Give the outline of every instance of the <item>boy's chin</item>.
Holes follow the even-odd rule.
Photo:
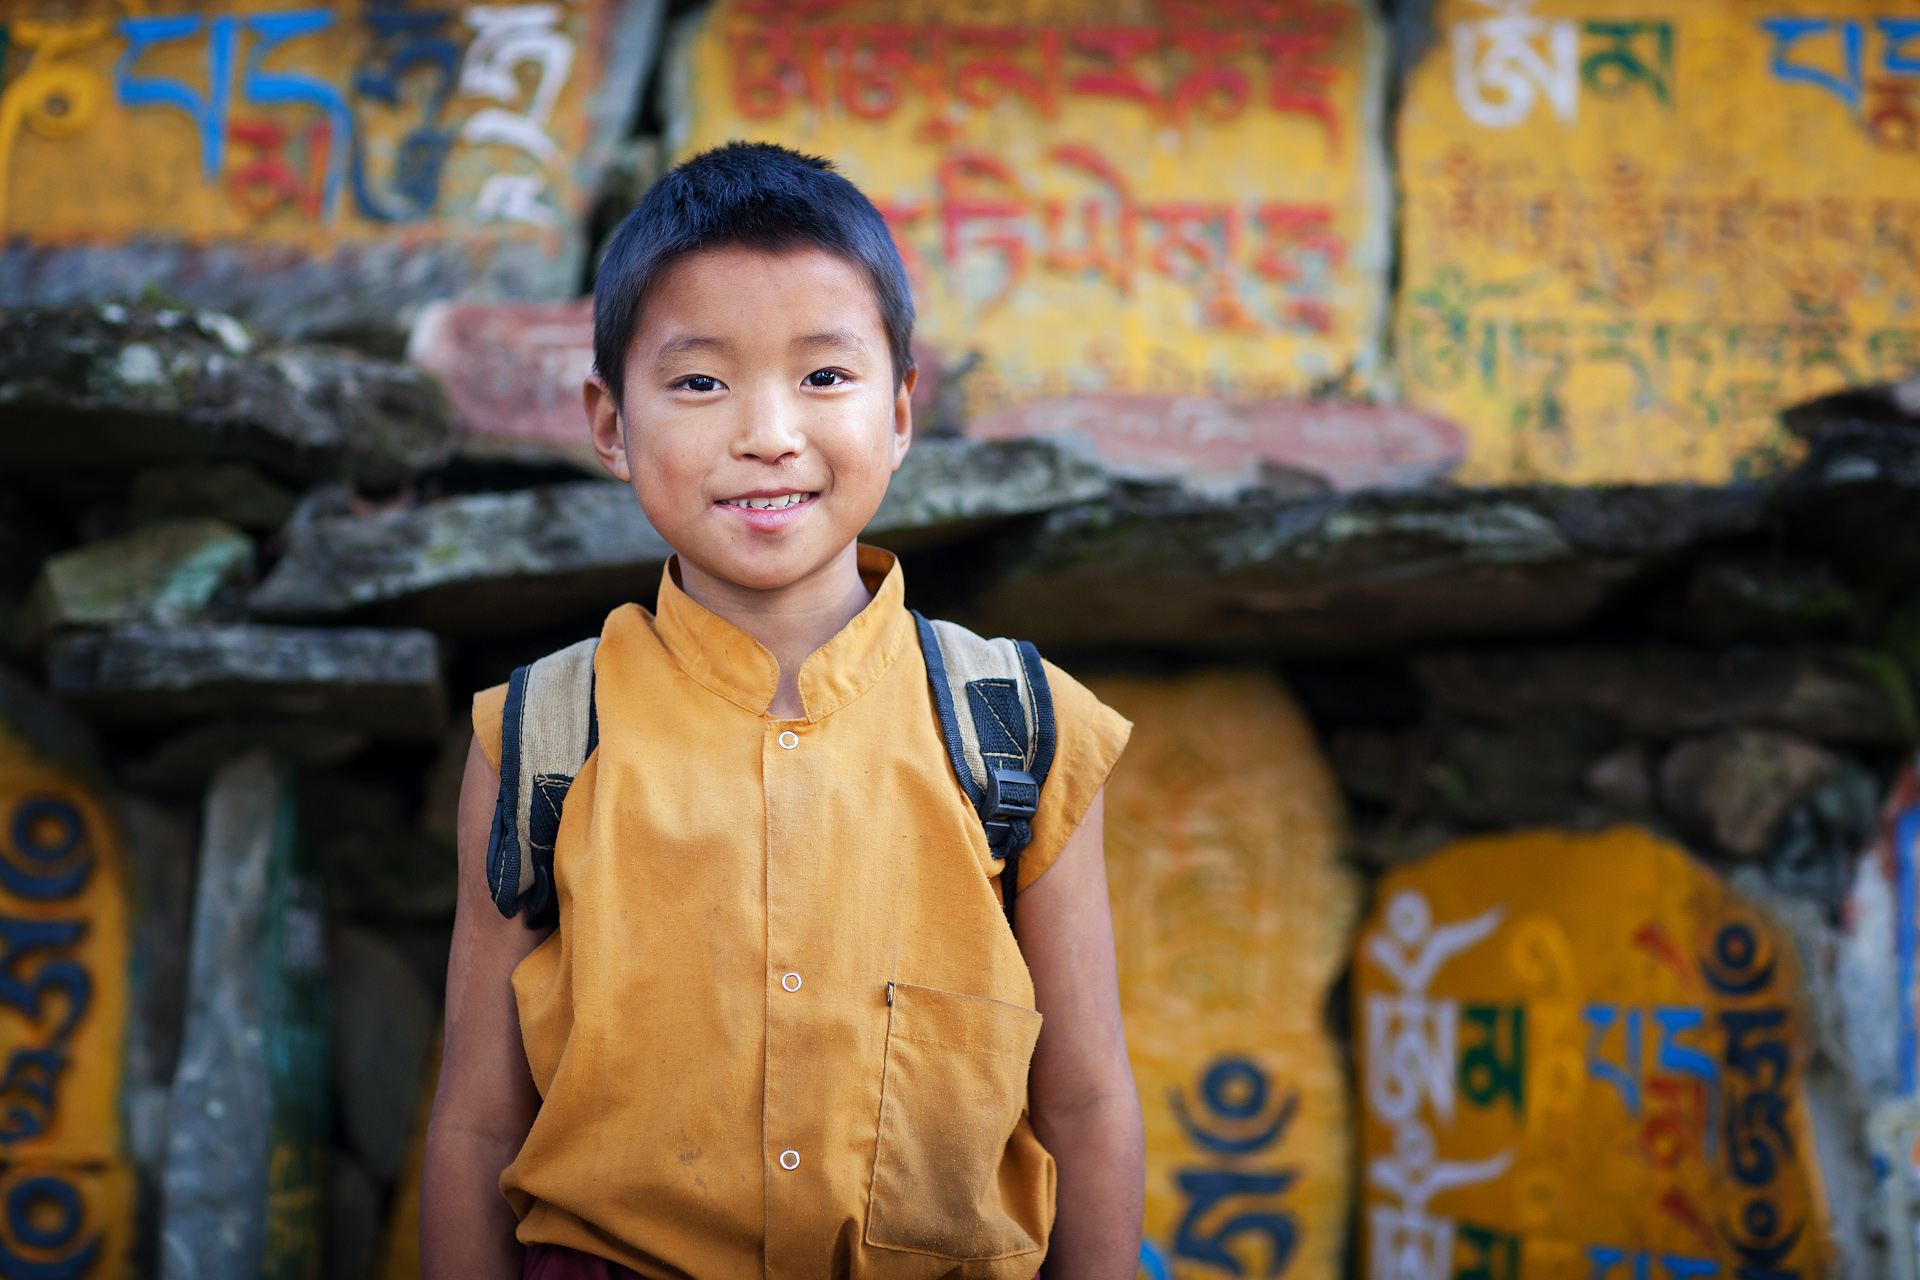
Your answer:
[[[841,548],[824,550],[807,539],[796,539],[786,545],[772,547],[764,546],[746,552],[734,547],[706,549],[708,553],[682,554],[683,563],[690,561],[699,572],[738,588],[759,592],[777,592],[799,584],[833,561],[852,539],[847,539]]]

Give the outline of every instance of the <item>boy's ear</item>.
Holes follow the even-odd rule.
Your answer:
[[[620,481],[630,483],[632,475],[628,460],[620,411],[611,390],[597,372],[587,378],[583,386],[584,405],[594,449],[603,468]]]
[[[912,420],[911,397],[917,382],[917,369],[909,369],[905,374],[897,391],[894,407],[892,429],[892,469],[897,470],[906,455],[912,439]]]

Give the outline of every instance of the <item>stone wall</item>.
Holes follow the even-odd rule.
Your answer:
[[[0,1175],[12,1217],[0,1216],[0,1260],[160,1275],[230,1239],[232,1274],[414,1275],[420,1105],[430,1094],[454,890],[453,823],[471,695],[653,592],[668,551],[625,489],[592,477],[576,409],[591,350],[583,285],[592,246],[663,159],[738,132],[826,151],[876,193],[911,261],[922,310],[917,442],[866,537],[903,555],[911,604],[991,633],[1031,638],[1140,724],[1109,801],[1110,865],[1126,1006],[1153,1146],[1145,1275],[1435,1276],[1914,1275],[1920,712],[1920,385],[1903,311],[1913,296],[1912,20],[1871,9],[1763,19],[1716,4],[1369,7],[1189,5],[969,4],[927,0],[900,10],[566,4],[494,94],[481,19],[378,5],[295,32],[235,10],[117,27],[82,6],[9,26],[0,144],[0,302],[0,805],[54,794],[87,819],[84,851],[40,817],[0,846],[0,917],[93,928],[26,961],[49,994],[41,1013],[0,995],[0,1052],[71,1054],[39,1105],[62,1138],[18,1136]],[[230,130],[212,179],[192,112],[140,96],[236,41],[234,125],[306,126],[321,100],[260,101],[267,39],[354,112],[276,205]],[[473,122],[538,99],[560,34],[577,57],[549,119],[579,163],[536,165]],[[400,188],[397,135],[459,122],[439,194]],[[552,226],[480,210],[487,181],[540,169]],[[64,873],[95,866],[77,898],[19,900],[6,872]],[[96,209],[61,147],[141,179]],[[350,143],[368,146],[376,196],[420,205],[386,220],[360,201]],[[1409,986],[1423,946],[1482,917],[1489,927]],[[1419,1035],[1374,1010],[1419,996]],[[404,62],[413,96],[375,92]]]

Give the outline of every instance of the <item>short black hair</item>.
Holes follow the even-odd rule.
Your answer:
[[[887,337],[896,389],[914,365],[911,350],[914,309],[904,266],[882,215],[865,195],[826,160],[770,143],[734,141],[695,155],[660,177],[619,225],[608,243],[594,286],[594,368],[622,404],[626,356],[650,289],[673,262],[700,250],[735,245],[776,253],[816,247],[864,270],[871,283]]]

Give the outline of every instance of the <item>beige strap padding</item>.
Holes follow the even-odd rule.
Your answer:
[[[1027,747],[1022,768],[1031,766],[1037,743],[1037,720],[1033,696],[1016,642],[1007,638],[985,639],[963,627],[947,621],[935,620],[930,622],[937,635],[955,713],[960,728],[965,757],[976,784],[984,793],[989,772],[980,749],[979,737],[965,686],[972,681],[988,677],[1013,680],[1025,721]]]
[[[521,708],[520,729],[520,782],[516,817],[521,847],[518,893],[523,896],[534,888],[534,867],[530,817],[537,776],[544,774],[575,777],[586,758],[593,689],[594,658],[600,638],[594,636],[535,661],[528,671]]]

